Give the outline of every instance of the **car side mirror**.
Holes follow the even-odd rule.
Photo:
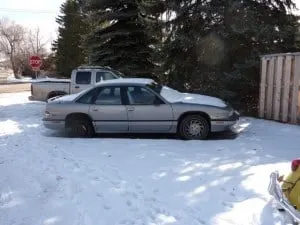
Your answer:
[[[157,96],[154,100],[154,105],[158,106],[162,104],[162,102]]]

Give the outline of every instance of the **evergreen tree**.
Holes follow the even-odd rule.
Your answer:
[[[75,0],[66,0],[61,6],[60,12],[61,12],[56,21],[59,25],[59,33],[58,38],[53,44],[52,48],[55,52],[56,64],[56,68],[59,76],[70,77],[71,75],[71,71],[76,67],[83,64],[87,61],[85,53],[81,47],[82,41],[82,35],[86,34],[88,30],[88,26],[84,22],[82,12],[79,1]]]
[[[114,0],[106,1],[94,0],[89,3],[87,8],[90,12],[90,20],[94,20],[96,25],[86,38],[85,44],[87,48],[91,64],[107,66],[111,66],[129,76],[133,76],[154,78],[157,67],[155,63],[155,45],[158,37],[157,32],[150,28],[149,24],[156,24],[158,15],[157,11],[158,1],[154,5],[152,0],[122,0],[124,1]]]
[[[169,33],[164,44],[164,67],[167,72],[167,79],[170,85],[182,91],[196,91],[195,87],[201,85],[199,79],[204,78],[204,69],[200,61],[204,49],[200,47],[207,47],[210,43],[206,43],[202,46],[198,46],[202,39],[201,39],[208,31],[207,26],[203,17],[202,13],[207,13],[208,9],[204,2],[189,0],[167,0],[167,11],[176,16],[166,23]],[[197,76],[200,72],[202,76]],[[195,85],[192,87],[192,83]]]
[[[268,0],[264,1],[242,0],[167,0],[168,10],[175,12],[176,16],[169,24],[171,33],[165,44],[165,68],[168,73],[169,82],[180,89],[218,96],[229,100],[242,108],[247,109],[250,103],[252,108],[257,106],[258,98],[260,74],[260,55],[265,54],[292,51],[299,51],[299,46],[297,38],[298,18],[288,12],[295,6],[291,0]]]
[[[294,5],[292,1],[288,0],[264,1],[252,1],[248,0],[243,2],[231,0],[226,6],[228,10],[224,16],[223,23],[226,33],[226,44],[229,46],[228,51],[227,70],[220,74],[220,80],[226,87],[220,96],[228,98],[238,106],[256,115],[259,95],[260,69],[260,56],[264,54],[299,51],[300,46],[297,39],[298,17],[289,13],[289,10],[293,9]]]

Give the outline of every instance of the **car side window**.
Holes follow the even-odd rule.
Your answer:
[[[97,93],[98,89],[99,90],[98,88],[95,88],[93,89],[82,96],[75,102],[85,104],[91,104],[93,100],[93,99]]]
[[[120,105],[122,104],[121,97],[120,87],[105,87],[101,89],[96,98],[94,104],[99,105]]]
[[[76,74],[76,84],[91,84],[91,72],[85,71],[78,71]]]
[[[135,86],[137,87],[128,87],[127,90],[127,94],[129,101],[130,104],[133,105],[154,105],[156,101],[160,101],[160,103],[162,103],[157,97],[156,95],[145,88],[143,87]]]
[[[111,73],[112,72],[103,71],[101,72],[97,72],[96,75],[96,82],[100,82],[102,80],[107,80],[116,79],[118,78]]]

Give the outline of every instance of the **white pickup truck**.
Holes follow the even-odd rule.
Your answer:
[[[80,66],[72,71],[71,79],[51,79],[53,78],[39,80],[32,82],[31,87],[31,95],[28,100],[41,101],[46,101],[51,98],[64,95],[70,94],[74,94],[79,92],[90,87],[103,80],[107,80],[116,79],[122,78],[123,74],[118,71],[112,69],[108,67],[92,66]]]

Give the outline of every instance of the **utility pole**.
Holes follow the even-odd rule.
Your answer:
[[[39,55],[39,50],[38,35],[39,31],[37,27],[36,34],[36,55],[39,56],[38,53]],[[36,69],[35,74],[37,80],[38,75],[38,71]]]

